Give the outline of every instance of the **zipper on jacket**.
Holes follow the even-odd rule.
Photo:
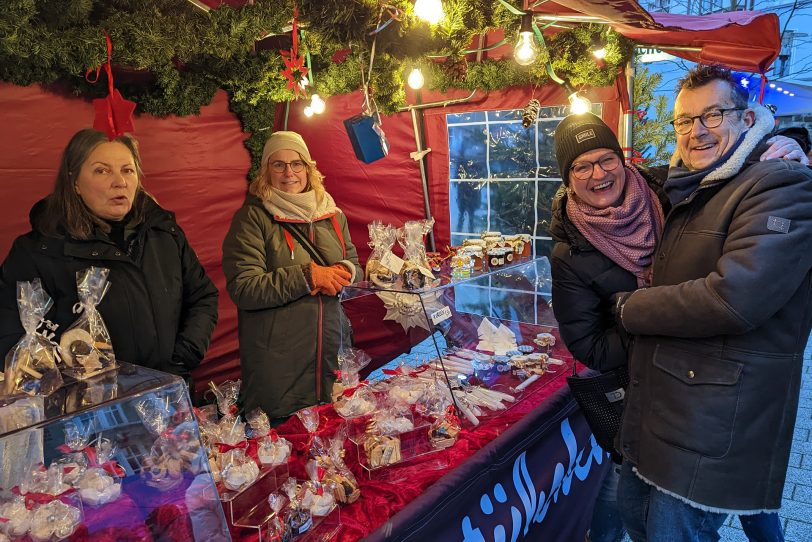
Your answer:
[[[321,402],[321,389],[322,367],[322,341],[323,319],[323,302],[320,295],[317,295],[319,303],[319,310],[317,336],[317,354],[316,377],[316,403]]]

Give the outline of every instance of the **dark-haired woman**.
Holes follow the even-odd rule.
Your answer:
[[[30,219],[32,231],[16,239],[0,271],[0,355],[4,355],[23,334],[16,302],[16,282],[41,278],[43,287],[55,303],[45,317],[57,324],[56,338],[78,317],[72,312],[77,299],[76,273],[91,266],[110,268],[108,291],[97,306],[109,330],[116,359],[184,376],[199,364],[206,352],[217,317],[217,290],[207,275],[171,212],[165,210],[143,189],[141,161],[136,140],[128,136],[121,136],[111,141],[101,132],[86,128],[76,133],[64,150],[53,192],[31,208]]]

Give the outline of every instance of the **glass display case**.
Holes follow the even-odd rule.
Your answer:
[[[186,386],[182,378],[122,362],[117,369],[84,381],[66,380],[65,385],[49,396],[0,398],[0,461],[2,465],[0,484],[0,532],[11,540],[37,540],[230,541],[223,512],[194,417]]]
[[[487,263],[470,272],[470,276],[458,277],[448,263],[419,289],[409,289],[409,279],[393,273],[387,283],[377,278],[345,287],[341,294],[342,306],[356,334],[355,346],[371,355],[373,372],[368,376],[372,381],[392,375],[414,374],[423,371],[447,385],[464,422],[475,425],[484,417],[496,415],[515,404],[518,397],[541,389],[563,371],[571,370],[572,359],[560,340],[551,307],[551,277],[548,258],[529,260],[518,254],[510,261]]]

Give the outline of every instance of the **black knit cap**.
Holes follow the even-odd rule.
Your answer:
[[[566,117],[557,127],[554,136],[556,158],[558,163],[561,176],[565,185],[569,185],[569,169],[577,157],[586,152],[600,148],[607,148],[617,153],[621,160],[625,164],[624,156],[617,138],[610,128],[598,117],[590,113],[572,114]]]

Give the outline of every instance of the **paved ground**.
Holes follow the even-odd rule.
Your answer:
[[[812,542],[812,341],[809,342],[804,358],[804,372],[791,458],[784,493],[783,505],[779,514],[782,519],[786,542]],[[722,530],[722,542],[748,542],[737,519],[732,516]]]

